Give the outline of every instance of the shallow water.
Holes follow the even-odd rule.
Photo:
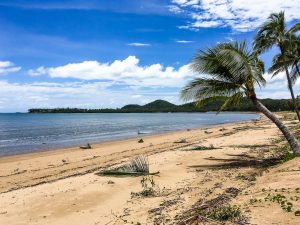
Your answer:
[[[213,113],[112,113],[82,114],[22,114],[18,113],[6,114],[0,114],[0,155],[9,155],[46,150],[58,148],[75,146],[90,143],[134,137],[138,136],[138,131],[143,133],[152,134],[191,128],[195,128],[206,127],[218,124],[229,123],[249,120],[258,118],[258,115],[249,113],[226,113],[217,114]]]

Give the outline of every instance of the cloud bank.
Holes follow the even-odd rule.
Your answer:
[[[45,82],[15,82],[4,80],[0,80],[0,112],[6,112],[25,111],[30,108],[43,107],[49,108],[60,107],[101,108],[111,108],[120,107],[127,104],[144,104],[157,99],[164,99],[178,104],[182,103],[179,97],[180,89],[192,78],[200,75],[191,73],[186,65],[182,66],[177,69],[170,67],[165,67],[160,64],[154,64],[146,66],[141,66],[137,57],[130,56],[123,60],[116,60],[111,63],[101,63],[97,61],[86,61],[79,63],[72,63],[56,67],[41,67],[27,72],[32,76],[42,76],[39,80],[45,78]],[[270,74],[263,75],[267,81],[267,85],[261,89],[257,88],[257,93],[259,98],[290,98],[290,94],[287,88],[285,73],[281,73],[272,79]],[[0,68],[18,68],[11,71],[21,70],[20,68],[7,61],[1,61]],[[296,94],[300,94],[300,79],[295,84],[294,89]]]
[[[186,14],[190,18],[188,23],[178,27],[184,29],[197,30],[201,28],[216,27],[228,27],[235,31],[241,32],[245,32],[253,30],[263,23],[268,16],[272,13],[284,10],[286,14],[287,23],[300,18],[300,5],[299,0],[267,0],[263,1],[259,0],[190,0],[171,0],[172,4],[169,9],[172,12],[178,14]]]

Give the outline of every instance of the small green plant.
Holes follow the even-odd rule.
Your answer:
[[[221,221],[225,221],[232,220],[236,218],[241,216],[241,212],[239,207],[235,205],[233,206],[228,205],[230,206],[225,206],[220,208],[215,211],[210,213],[207,217],[216,220]]]
[[[154,189],[156,189],[156,185],[153,177],[151,176],[144,176],[141,180],[140,182],[142,187],[142,191],[135,193],[132,192],[132,195],[135,196],[140,196],[147,197],[156,196],[154,195],[158,192]]]
[[[285,146],[282,150],[281,161],[282,163],[286,162],[295,158],[294,154],[291,152],[287,146]]]
[[[296,210],[298,211],[295,211],[295,216],[300,216],[300,210]]]
[[[292,203],[287,201],[287,199],[284,195],[278,194],[277,194],[273,196],[272,197],[270,193],[269,193],[267,197],[266,196],[265,201],[271,201],[279,204],[284,211],[288,212],[292,212],[293,210],[293,205]]]
[[[250,199],[250,203],[251,205],[259,201],[255,198],[254,199]]]

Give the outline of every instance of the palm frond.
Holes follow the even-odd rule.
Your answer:
[[[149,170],[149,164],[148,157],[146,156],[141,155],[133,159],[128,163],[123,165],[122,166],[107,170],[106,170],[96,173],[96,175],[107,176],[136,176],[153,175],[157,174],[160,172],[150,173]]]
[[[268,72],[273,74],[272,77],[276,76],[279,73],[285,70],[286,61],[284,61],[282,54],[278,54],[274,56],[272,60],[272,65],[268,70]]]
[[[223,99],[224,103],[220,110],[222,110],[231,105],[238,104],[242,96],[248,96],[253,95],[255,82],[261,86],[265,84],[265,80],[262,75],[264,70],[264,65],[262,61],[258,59],[257,54],[250,51],[248,49],[245,41],[242,42],[237,42],[220,44],[212,48],[207,49],[204,51],[199,51],[190,64],[193,71],[202,75],[202,77],[194,79],[183,88],[181,92],[181,98],[185,101],[196,100],[198,106],[214,101],[218,99]]]
[[[226,81],[218,80],[215,78],[196,78],[196,79],[192,81],[182,89],[181,93],[181,97],[184,101],[188,101],[194,99],[198,101],[202,101],[205,99],[215,98],[220,96],[224,96],[227,97],[240,91],[241,85],[242,84],[228,82]]]
[[[228,107],[234,105],[240,105],[242,97],[243,97],[243,93],[241,92],[239,92],[227,98],[219,110],[218,113],[222,111]]]
[[[278,13],[273,13],[269,16],[267,20],[263,25],[259,27],[257,34],[255,36],[253,46],[254,44],[254,51],[260,54],[270,49],[275,45],[279,42],[277,41],[284,39],[284,36],[286,28],[284,12],[282,11]]]
[[[291,27],[288,31],[288,33],[294,33],[300,31],[300,23],[297,23]]]
[[[293,84],[294,85],[299,77],[300,77],[300,60],[293,63],[295,64],[292,65],[292,69],[290,75],[291,80]]]

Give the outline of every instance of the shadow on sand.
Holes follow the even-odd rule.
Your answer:
[[[217,163],[202,165],[192,165],[188,167],[190,168],[205,169],[232,169],[249,167],[254,168],[265,168],[271,166],[273,166],[281,162],[279,157],[262,158],[258,158],[244,154],[236,154],[238,155],[230,154],[226,154],[227,156],[231,156],[235,158],[213,158],[215,157],[204,158],[204,159],[216,162]]]

